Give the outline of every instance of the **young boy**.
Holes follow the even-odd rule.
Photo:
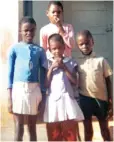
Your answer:
[[[79,82],[80,100],[80,104],[85,117],[84,123],[85,141],[92,141],[93,134],[92,121],[92,115],[95,115],[97,118],[99,122],[100,127],[102,136],[105,142],[106,141],[110,141],[110,138],[108,126],[108,120],[107,118],[112,116],[112,86],[111,81],[112,71],[109,65],[106,60],[102,57],[100,57],[96,56],[93,52],[94,41],[91,33],[87,30],[83,30],[78,33],[76,39],[77,45],[82,54],[80,56],[77,60],[79,64]]]
[[[69,57],[70,55],[71,57],[72,48],[74,48],[75,47],[74,32],[73,26],[70,24],[64,23],[63,19],[63,15],[64,9],[62,3],[59,1],[50,1],[48,5],[48,9],[46,14],[50,22],[50,23],[41,28],[40,33],[40,44],[45,50],[48,53],[47,56],[51,56],[49,51],[48,48],[49,50],[48,40],[49,36],[55,33],[57,33],[61,35],[65,43],[65,48],[64,55]]]

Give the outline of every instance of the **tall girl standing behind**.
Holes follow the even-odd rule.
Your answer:
[[[16,44],[10,49],[8,59],[8,108],[10,113],[13,113],[15,125],[15,141],[22,141],[24,130],[24,116],[28,116],[28,128],[30,136],[30,141],[35,141],[37,140],[36,131],[36,125],[38,109],[39,103],[40,103],[42,99],[42,95],[40,89],[38,76],[39,68],[42,66],[44,69],[46,66],[46,58],[45,51],[40,46],[33,43],[33,39],[35,35],[36,27],[36,23],[34,19],[30,17],[24,17],[20,22],[20,31],[22,39],[22,41]]]
[[[67,24],[63,22],[63,12],[64,12],[62,3],[59,1],[50,1],[48,7],[47,13],[47,17],[49,18],[50,23],[41,28],[40,33],[40,44],[48,53],[47,57],[48,56],[50,56],[49,52],[48,37],[53,34],[55,33],[59,33],[63,38],[65,45],[64,55],[67,56],[71,56],[72,47],[73,49],[75,45],[74,31],[73,28],[71,24]]]
[[[49,37],[48,42],[49,40],[49,49],[51,53],[53,56],[48,59],[48,66],[49,68],[47,74],[47,80],[46,84],[48,88],[48,94],[46,102],[45,110],[44,115],[44,121],[47,122],[47,126],[46,124],[48,139],[50,141],[75,141],[77,140],[76,129],[76,121],[79,121],[84,119],[83,114],[75,98],[73,89],[73,85],[76,85],[78,81],[77,80],[77,74],[76,69],[77,71],[77,66],[76,61],[71,58],[66,57],[62,57],[65,49],[65,45],[62,36],[58,34],[54,34]]]

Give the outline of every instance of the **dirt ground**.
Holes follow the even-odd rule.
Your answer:
[[[6,81],[7,83],[6,78],[6,65],[2,65],[1,67],[0,65],[0,108],[1,112],[0,119],[0,128],[1,126],[0,131],[1,129],[0,135],[1,141],[13,141],[14,132],[14,128],[13,119],[12,115],[8,113],[7,108],[7,98]],[[47,136],[46,131],[45,124],[37,124],[37,133],[38,141],[47,141]],[[94,134],[93,138],[93,142],[99,141],[100,142],[104,141],[103,140],[101,136],[99,126],[97,121],[95,121],[97,120],[93,121]],[[81,121],[79,124],[79,129],[82,141],[84,140],[83,131],[83,125]],[[114,121],[111,120],[109,123],[109,125],[111,136],[113,133],[113,131],[112,131],[114,127]],[[27,128],[25,124],[25,128],[24,139],[22,140],[26,141],[30,140],[29,139],[27,131]],[[5,70],[2,70],[3,69]]]
[[[13,141],[14,132],[14,128],[13,117],[12,115],[8,113],[7,109],[6,105],[7,107],[7,103],[6,102],[8,101],[3,101],[2,99],[1,108],[1,115],[0,119],[1,125],[0,124],[1,128],[1,141]],[[37,124],[37,135],[38,141],[47,141],[47,136],[46,131],[45,124]],[[104,141],[103,140],[101,136],[99,126],[97,121],[95,119],[93,122],[94,134],[93,138],[93,142],[99,141],[100,142]],[[83,129],[84,131],[83,126],[82,122],[81,121],[79,124],[79,130],[81,137],[82,142],[84,140]],[[25,131],[23,140],[26,141],[30,140],[29,139],[27,131],[27,127],[25,124]],[[112,130],[114,127],[114,121],[110,121],[109,124],[110,131],[111,135],[113,134]]]

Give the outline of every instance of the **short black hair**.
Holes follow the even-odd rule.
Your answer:
[[[19,23],[20,27],[23,23],[28,23],[36,25],[36,21],[31,17],[30,16],[26,16],[22,18]]]
[[[82,35],[88,37],[86,38],[91,38],[93,41],[93,37],[90,31],[88,30],[81,30],[83,31],[79,31],[76,36],[76,40],[78,37],[78,36]]]
[[[50,40],[57,41],[64,45],[65,44],[63,39],[61,35],[59,34],[53,34],[49,36],[48,41],[48,45],[50,42]]]
[[[60,7],[61,7],[61,8],[63,12],[63,6],[61,2],[62,1],[50,1],[48,5],[48,9],[49,9],[51,5],[56,5]]]

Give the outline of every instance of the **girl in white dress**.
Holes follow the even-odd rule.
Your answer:
[[[73,89],[73,85],[77,85],[78,81],[76,76],[77,72],[76,71],[77,65],[76,61],[71,58],[67,58],[63,57],[65,46],[63,39],[60,34],[52,34],[48,40],[51,54],[52,52],[53,57],[50,57],[50,59],[48,59],[48,66],[47,79],[46,84],[48,88],[48,94],[46,102],[45,110],[44,115],[44,121],[47,122],[46,126],[47,130],[48,140],[51,141],[64,141],[62,140],[69,141],[75,141],[77,140],[76,129],[76,125],[77,121],[80,121],[84,119],[83,113],[82,112],[77,102],[76,101]]]

